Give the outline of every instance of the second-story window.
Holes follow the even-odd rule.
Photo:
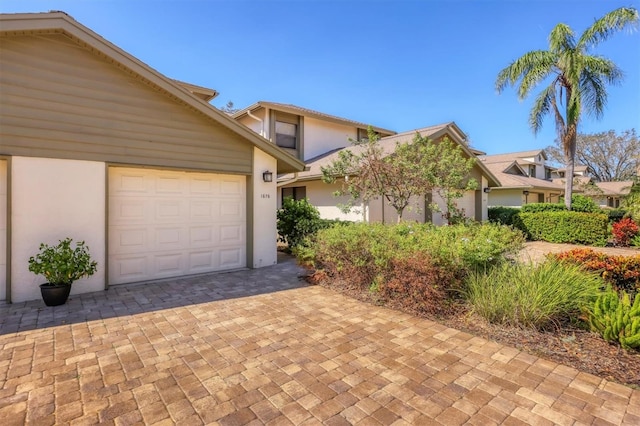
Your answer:
[[[275,135],[276,145],[280,147],[292,149],[296,149],[297,145],[297,136],[298,132],[297,125],[292,123],[285,122],[279,121],[275,121]]]
[[[536,176],[536,166],[534,165],[530,165],[529,168],[529,176],[535,178]]]

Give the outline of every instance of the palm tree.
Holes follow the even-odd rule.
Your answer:
[[[622,79],[623,73],[611,60],[595,55],[590,54],[589,50],[608,38],[615,32],[638,22],[638,11],[633,8],[619,8],[596,20],[576,41],[573,30],[567,25],[562,23],[555,26],[549,36],[549,50],[530,51],[514,61],[499,73],[496,82],[496,88],[499,93],[503,91],[505,87],[518,85],[517,93],[520,100],[526,98],[530,91],[541,82],[550,78],[551,82],[538,96],[530,113],[529,122],[534,134],[538,133],[547,114],[552,114],[555,120],[556,129],[563,148],[566,165],[565,205],[570,209],[573,186],[573,177],[577,130],[582,111],[598,118],[602,116],[607,99],[605,84],[618,84]],[[559,105],[565,107],[564,114],[560,110]]]

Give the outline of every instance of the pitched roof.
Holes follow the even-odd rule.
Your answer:
[[[293,172],[303,170],[304,165],[300,160],[285,152],[269,141],[234,120],[204,100],[201,95],[204,89],[198,86],[189,85],[170,79],[78,22],[64,12],[56,11],[43,13],[0,14],[0,34],[4,36],[31,34],[64,34],[80,45],[90,49],[106,59],[111,61],[128,72],[145,81],[176,101],[184,104],[240,136],[253,145],[277,159],[279,173]]]
[[[348,125],[360,128],[367,129],[369,124],[364,123],[336,116],[290,104],[286,104],[266,101],[259,101],[247,107],[242,109],[231,115],[232,118],[236,119],[246,115],[248,110],[252,112],[260,108],[267,108],[292,114],[305,116],[341,124]],[[387,135],[392,135],[396,133],[395,131],[382,128],[376,126],[372,126],[372,129],[384,136]]]
[[[633,181],[612,181],[608,182],[596,182],[595,185],[601,189],[604,195],[611,196],[623,196],[629,194],[634,183]]]
[[[485,165],[498,179],[503,189],[511,189],[515,188],[530,189],[562,190],[562,185],[547,180],[535,178],[523,175],[517,175],[505,172],[508,170],[514,165],[518,165],[516,161],[505,161],[485,163]]]
[[[482,155],[478,157],[487,164],[493,162],[514,161],[525,158],[538,156],[538,154],[542,154],[546,161],[547,157],[545,151],[542,149],[533,150],[509,153],[498,154],[488,155]]]
[[[412,130],[389,136],[380,138],[379,142],[384,154],[388,155],[394,152],[398,143],[411,142],[415,134],[419,132],[422,137],[428,137],[431,139],[436,139],[447,134],[451,135],[460,146],[463,151],[471,158],[475,158],[473,154],[464,142],[465,135],[454,122],[446,123]],[[318,180],[322,175],[321,167],[326,167],[338,159],[340,150],[348,150],[356,154],[362,152],[365,148],[357,146],[351,146],[349,147],[336,149],[323,154],[307,161],[307,170],[303,172],[298,173],[296,180]],[[487,178],[490,186],[500,186],[499,181],[488,168],[478,160],[476,164],[482,171]],[[279,180],[284,184],[288,180],[294,179],[294,175],[282,176]]]

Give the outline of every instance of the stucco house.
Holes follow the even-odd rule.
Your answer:
[[[525,204],[543,202],[557,203],[564,192],[563,185],[552,180],[555,168],[547,164],[547,155],[543,149],[492,155],[479,155],[477,159],[493,173],[500,182],[500,186],[492,187],[489,196],[489,206],[498,206],[519,207]]]
[[[358,140],[367,136],[367,124],[288,104],[261,101],[235,113],[234,118],[272,141],[282,148],[286,149],[306,163],[308,171],[279,175],[278,180],[280,204],[283,197],[291,196],[296,199],[307,198],[320,212],[322,218],[392,223],[397,220],[395,210],[381,199],[375,200],[366,205],[358,205],[348,213],[342,212],[337,205],[347,202],[346,198],[335,197],[333,193],[339,188],[339,183],[329,185],[321,181],[321,167],[330,164],[339,154],[341,149],[352,149],[350,140]],[[417,132],[436,141],[446,137],[458,144],[469,158],[480,153],[467,147],[465,134],[454,122],[398,133],[374,125],[373,129],[380,137],[380,143],[388,154],[392,153],[398,143],[411,141]],[[478,181],[479,189],[466,194],[458,203],[468,217],[480,220],[487,220],[487,193],[483,189],[492,186],[499,186],[499,182],[485,166],[478,162],[470,174]],[[405,212],[404,219],[440,224],[444,222],[440,214],[431,214],[425,205],[434,201],[443,207],[444,202],[432,194],[428,194],[426,198],[421,197],[412,203],[413,208]]]
[[[596,203],[601,207],[618,208],[622,206],[622,200],[628,195],[629,195],[634,184],[634,181],[613,181],[609,182],[596,182],[595,184],[601,192],[592,196],[592,197]]]
[[[28,271],[28,258],[36,253],[41,242],[52,244],[66,237],[86,241],[99,268],[95,276],[73,285],[72,294],[104,289],[109,286],[207,272],[276,264],[276,236],[277,183],[267,176],[302,171],[304,163],[207,103],[217,92],[168,78],[61,12],[51,13],[0,14],[0,300],[16,302],[40,298],[38,286],[44,280]]]

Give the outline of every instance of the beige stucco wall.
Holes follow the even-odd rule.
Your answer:
[[[395,209],[389,205],[388,201],[382,198],[377,198],[369,202],[370,222],[381,222],[389,224],[397,223],[398,219],[398,215]],[[412,198],[409,205],[403,213],[403,221],[414,221],[422,223],[425,221],[425,204],[423,196],[417,196]]]
[[[0,300],[6,300],[6,293],[7,253],[6,249],[7,235],[7,197],[8,193],[7,176],[7,160],[0,159]]]
[[[253,177],[252,181],[253,203],[253,224],[249,226],[253,226],[253,252],[252,267],[257,268],[272,265],[277,263],[277,238],[276,215],[277,209],[276,176],[275,172],[278,161],[258,148],[254,148],[253,159]],[[261,175],[266,171],[274,172],[274,177],[272,182],[264,182]]]
[[[348,140],[357,138],[357,129],[352,126],[348,126],[319,120],[309,117],[305,117],[304,124],[304,161],[318,156],[332,150],[349,146],[352,143]]]
[[[60,240],[70,236],[76,241],[84,240],[89,247],[92,258],[98,262],[98,270],[92,277],[73,283],[72,294],[102,290],[105,286],[105,209],[106,172],[104,163],[98,162],[22,157],[13,157],[11,171],[12,198],[11,273],[12,303],[41,298],[38,285],[46,281],[28,270],[28,259],[37,253],[40,243],[55,244]]]
[[[341,187],[339,183],[331,184],[327,184],[318,179],[311,181],[299,181],[282,186],[278,189],[277,200],[278,206],[282,206],[281,192],[280,188],[305,186],[306,190],[306,196],[309,202],[318,209],[320,214],[323,219],[335,219],[351,221],[359,221],[368,220],[368,209],[361,203],[356,204],[352,210],[348,213],[343,213],[337,206],[337,204],[346,203],[349,197],[336,197],[332,194]]]

